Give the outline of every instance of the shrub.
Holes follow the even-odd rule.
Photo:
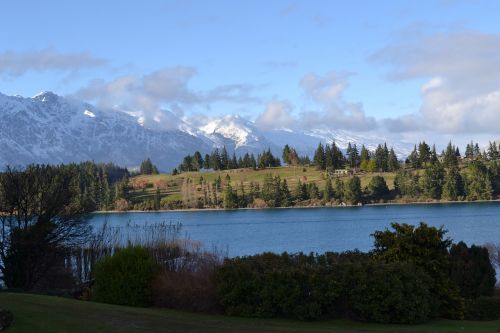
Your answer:
[[[0,309],[0,331],[3,331],[9,328],[12,323],[13,319],[13,316],[11,312],[7,310]]]
[[[484,247],[480,247],[473,245],[469,248],[465,243],[461,242],[450,247],[451,264],[450,275],[454,283],[459,287],[461,296],[467,299],[474,299],[483,296],[493,296],[496,281],[494,268],[490,260],[488,250]]]
[[[323,313],[325,308],[339,296],[340,286],[334,279],[328,279],[327,272],[321,272],[314,256],[296,255],[265,253],[261,255],[226,260],[224,264],[217,272],[217,294],[219,302],[227,314],[243,316],[271,317],[282,316],[307,320],[319,318]]]
[[[157,269],[157,267],[147,249],[140,247],[130,247],[120,250],[113,255],[106,258],[96,264],[94,277],[95,279],[95,286],[94,297],[96,301],[121,305],[140,306],[146,306],[150,304],[152,280]]]
[[[347,285],[352,286],[349,298],[349,305],[352,311],[363,320],[385,323],[422,323],[430,318],[434,301],[430,289],[430,277],[422,270],[410,264],[400,263],[384,264],[374,262],[364,265],[354,265],[351,269],[347,279]]]
[[[496,297],[481,297],[474,300],[470,300],[466,301],[465,314],[465,319],[472,320],[496,320],[500,319],[500,298]]]

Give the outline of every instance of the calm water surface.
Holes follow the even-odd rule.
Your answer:
[[[350,250],[355,248],[365,251],[371,249],[373,241],[371,235],[374,231],[386,229],[393,222],[416,224],[422,221],[435,226],[443,226],[449,230],[448,236],[455,240],[463,240],[468,244],[483,244],[489,242],[500,243],[500,202],[483,203],[433,204],[372,206],[341,208],[315,208],[215,211],[114,213],[94,214],[90,216],[91,222],[97,226],[105,221],[112,225],[125,225],[129,222],[137,223],[178,222],[182,223],[182,230],[190,239],[200,241],[207,247],[217,246],[228,252],[229,256],[248,255],[265,251],[282,252],[317,252]]]

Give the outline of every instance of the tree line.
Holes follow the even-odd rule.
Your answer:
[[[184,157],[182,162],[179,167],[174,169],[173,173],[193,171],[199,171],[200,169],[227,170],[243,168],[262,169],[281,166],[281,162],[279,158],[273,155],[269,149],[262,152],[255,157],[253,153],[249,154],[248,152],[237,158],[234,152],[231,157],[224,146],[220,151],[217,147],[209,154],[205,154],[204,158],[198,150],[192,155],[188,155]]]

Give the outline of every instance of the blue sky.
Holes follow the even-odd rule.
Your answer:
[[[73,95],[105,107],[116,107],[153,113],[168,110],[187,117],[203,115],[208,117],[231,113],[255,120],[264,127],[323,126],[358,131],[376,130],[409,138],[430,135],[443,139],[448,137],[482,135],[490,137],[500,133],[491,122],[500,121],[500,68],[495,66],[500,63],[500,2],[475,0],[395,1],[60,1],[19,1],[6,1],[1,4],[0,37],[0,92],[9,95],[31,96],[42,90],[51,90],[62,95]]]

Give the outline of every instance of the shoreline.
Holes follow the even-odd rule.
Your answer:
[[[212,211],[227,211],[250,210],[260,210],[283,209],[306,209],[329,208],[359,208],[369,206],[386,206],[421,205],[452,204],[491,203],[500,203],[500,199],[495,199],[491,200],[460,201],[431,201],[427,202],[423,201],[407,202],[395,202],[375,203],[371,203],[359,205],[349,205],[341,206],[343,205],[328,206],[324,205],[318,206],[301,206],[279,207],[273,207],[259,208],[247,207],[230,209],[218,208],[198,208],[165,210],[134,210],[122,211],[112,210],[91,212],[91,214],[111,214],[134,213],[155,213],[178,212],[189,212]]]

